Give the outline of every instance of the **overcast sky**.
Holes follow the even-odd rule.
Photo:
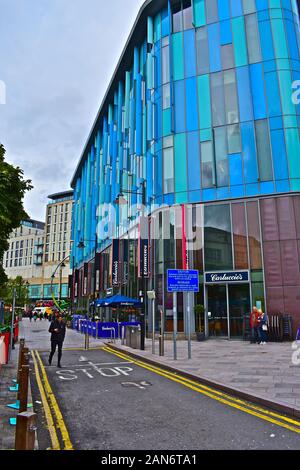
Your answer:
[[[44,220],[47,195],[69,189],[71,179],[103,97],[143,0],[0,0],[0,80],[6,84],[6,105],[0,104],[0,141],[7,149],[6,160],[24,169],[25,177],[32,180],[34,188],[25,198],[25,208],[29,216],[35,219]]]

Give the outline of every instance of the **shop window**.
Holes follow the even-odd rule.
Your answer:
[[[249,241],[250,261],[250,265],[251,269],[257,270],[262,269],[261,244],[261,240],[259,222],[259,218],[258,205],[257,201],[253,201],[255,202],[250,202],[246,204],[247,214],[247,220]]]
[[[232,204],[232,223],[233,229],[234,251],[235,269],[248,269],[248,261],[247,238],[246,222],[245,213],[245,207],[243,203],[239,204]]]
[[[204,242],[205,264],[205,268],[207,271],[212,270],[233,269],[232,244],[231,227],[230,206],[221,204],[219,205],[213,205],[205,206],[204,211]]]

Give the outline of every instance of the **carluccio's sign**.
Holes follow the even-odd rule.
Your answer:
[[[249,271],[233,271],[229,272],[206,272],[205,275],[205,282],[208,283],[240,283],[249,282]]]

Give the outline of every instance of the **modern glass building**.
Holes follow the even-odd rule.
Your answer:
[[[292,313],[295,330],[300,322],[300,175],[299,106],[292,101],[293,83],[300,79],[299,44],[299,16],[296,0],[147,0],[141,8],[93,125],[72,181],[75,202],[73,210],[73,293],[78,305],[87,305],[91,297],[105,297],[108,288],[136,298],[143,289],[156,290],[156,308],[165,311],[167,332],[173,330],[173,301],[176,300],[180,331],[186,331],[186,294],[178,293],[175,298],[168,292],[167,269],[197,269],[200,273],[199,293],[190,296],[193,331],[205,330],[207,336],[240,337],[243,333],[243,317],[256,303],[270,314]],[[205,314],[199,315],[195,305],[205,306]]]

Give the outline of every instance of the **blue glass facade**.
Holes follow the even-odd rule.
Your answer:
[[[129,48],[124,52],[90,136],[72,182],[74,188],[73,257],[74,268],[79,269],[95,256],[95,233],[107,215],[102,205],[107,204],[114,206],[116,222],[113,235],[106,237],[98,232],[97,251],[102,252],[109,249],[112,237],[122,237],[137,225],[139,212],[130,208],[142,202],[142,192],[145,185],[146,209],[150,220],[154,205],[174,206],[216,203],[220,201],[275,196],[300,191],[300,170],[299,107],[292,102],[292,83],[300,78],[299,46],[300,42],[299,16],[296,0],[180,0],[160,2],[160,11],[154,11],[154,2],[146,2],[136,26],[143,40],[137,43],[129,42]],[[114,203],[119,193],[123,193],[128,202],[125,208]],[[261,266],[261,281],[264,285],[264,301],[266,296],[263,262]],[[162,304],[169,310],[167,295],[164,290]],[[78,247],[79,240],[86,240],[84,249]],[[179,264],[175,254],[173,258],[173,264]],[[152,275],[156,276],[155,260]],[[226,269],[236,269],[233,265]]]

